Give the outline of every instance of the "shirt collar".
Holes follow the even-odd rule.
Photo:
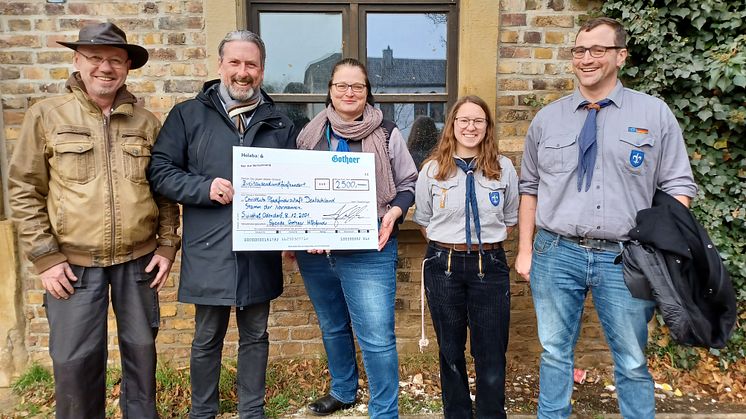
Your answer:
[[[617,108],[621,108],[623,100],[624,88],[621,81],[617,80],[617,82],[614,88],[607,97]],[[577,87],[573,92],[571,101],[573,112],[578,110],[582,102],[587,101],[580,92]]]

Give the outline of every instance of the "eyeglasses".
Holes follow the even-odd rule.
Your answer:
[[[357,84],[337,83],[332,83],[332,85],[338,93],[345,93],[351,88],[354,93],[362,93],[366,89],[366,85],[358,83]]]
[[[96,67],[102,65],[104,61],[108,61],[110,66],[113,68],[118,69],[125,68],[127,60],[122,60],[121,58],[115,57],[104,58],[96,55],[92,56],[88,56],[79,51],[77,51],[80,55],[87,59],[90,64]]]
[[[590,52],[591,57],[596,58],[600,58],[604,56],[609,49],[626,49],[626,46],[608,46],[594,45],[589,48],[584,47],[580,46],[575,47],[570,50],[574,58],[580,59],[584,58],[586,51]]]
[[[455,123],[459,128],[464,129],[468,127],[472,122],[476,129],[482,129],[486,127],[487,123],[486,118],[476,118],[472,119],[464,117],[459,117],[455,119]]]

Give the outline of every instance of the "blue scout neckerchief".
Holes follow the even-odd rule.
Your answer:
[[[594,170],[597,153],[597,129],[596,118],[599,111],[613,102],[607,98],[595,103],[591,103],[587,101],[583,101],[579,106],[588,110],[587,116],[578,138],[579,146],[579,152],[577,178],[577,184],[578,192],[581,192],[583,180],[585,176],[585,191],[589,190]]]
[[[458,167],[466,173],[465,215],[465,233],[466,237],[467,253],[470,253],[471,247],[471,229],[470,210],[473,211],[473,217],[478,243],[478,247],[480,255],[482,254],[481,227],[480,223],[476,193],[475,189],[474,170],[476,167],[476,158],[472,159],[468,164],[460,158],[454,157],[455,162]]]

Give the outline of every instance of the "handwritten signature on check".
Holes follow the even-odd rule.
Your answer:
[[[325,214],[321,217],[324,219],[334,219],[334,226],[337,227],[340,222],[347,223],[356,218],[363,218],[359,215],[364,212],[368,205],[353,205],[349,206],[345,204],[335,212],[331,214]]]

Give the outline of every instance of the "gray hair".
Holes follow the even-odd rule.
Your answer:
[[[218,49],[220,61],[222,60],[224,55],[224,48],[225,44],[234,41],[243,41],[250,42],[256,45],[260,51],[262,69],[264,68],[266,57],[266,51],[265,44],[259,36],[253,32],[246,30],[237,30],[227,33],[226,35],[220,43]]]

